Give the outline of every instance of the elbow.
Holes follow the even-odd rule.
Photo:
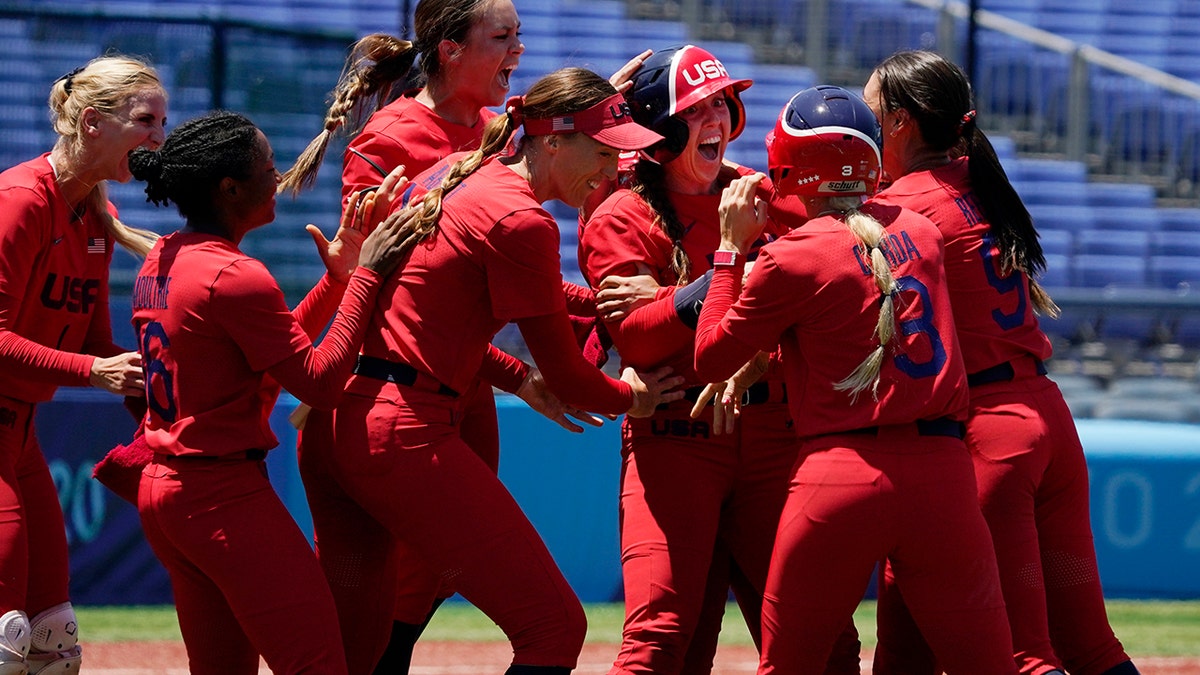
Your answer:
[[[322,411],[331,411],[335,409],[341,401],[342,395],[342,387],[330,387],[328,388],[320,388],[315,391],[307,393],[306,397],[297,395],[297,397],[300,401],[314,409]]]

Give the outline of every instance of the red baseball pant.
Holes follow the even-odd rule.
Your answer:
[[[372,395],[350,388],[334,416],[333,432],[306,428],[301,463],[319,542],[318,553],[337,603],[352,674],[369,673],[387,644],[396,599],[396,541],[419,556],[447,590],[457,591],[499,625],[513,643],[515,665],[574,667],[587,629],[582,607],[533,527],[493,471],[461,438],[458,427],[464,401],[379,382]],[[314,434],[333,433],[332,442],[309,443]]]
[[[1108,624],[1090,524],[1088,478],[1084,454],[1071,414],[1056,384],[1042,375],[972,387],[966,441],[973,454],[979,501],[994,542],[1015,650],[1014,654],[1021,673],[1037,675],[1063,667],[1074,675],[1098,675],[1130,659]],[[923,652],[904,646],[920,642],[920,635],[904,629],[903,601],[890,594],[890,578],[881,585],[881,620],[879,653],[888,673],[933,673],[936,667]],[[896,625],[884,634],[884,617]]]
[[[321,569],[305,537],[269,483],[263,461],[233,460],[169,459],[158,457],[144,470],[139,488],[139,513],[148,542],[169,573],[192,675],[257,674],[260,653],[274,674],[328,674],[347,673],[333,598]]]
[[[898,584],[937,657],[951,675],[1012,675],[1011,640],[990,536],[976,500],[970,455],[960,439],[941,436],[920,436],[916,424],[880,428],[877,434],[842,434],[816,438],[804,443],[790,483],[788,498],[781,517],[764,600],[763,618],[764,646],[759,675],[822,672],[835,643],[861,599],[877,561],[888,557],[895,567]]]
[[[68,601],[68,548],[65,525],[56,489],[45,459],[34,434],[34,404],[0,396],[0,614],[19,609],[32,618],[45,609]]]

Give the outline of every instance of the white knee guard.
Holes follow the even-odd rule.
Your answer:
[[[29,620],[24,613],[18,610],[12,610],[0,617],[0,675],[25,675],[28,671],[26,658],[31,646],[31,636],[32,632]]]
[[[76,617],[70,602],[66,602],[41,612],[33,617],[30,623],[32,628],[31,651],[46,652],[55,652],[69,650],[78,643],[78,630]]]
[[[58,675],[78,672],[81,661],[81,649],[78,645],[78,628],[75,614],[69,601],[42,611],[31,620],[32,632],[31,648],[28,658],[30,675]]]
[[[69,649],[55,652],[45,652],[31,651],[28,657],[29,675],[72,675],[80,671],[82,656],[82,650],[78,644]]]

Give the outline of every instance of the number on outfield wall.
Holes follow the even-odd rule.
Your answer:
[[[1107,538],[1115,547],[1130,549],[1143,545],[1149,539],[1152,529],[1153,487],[1149,479],[1141,473],[1125,471],[1116,473],[1105,484],[1102,502],[1103,506],[1102,525]],[[1127,516],[1133,515],[1135,519],[1131,523],[1126,517],[1124,522],[1120,521],[1123,514]]]
[[[1183,547],[1188,550],[1200,550],[1200,516],[1198,516],[1195,521],[1185,535],[1183,542]],[[1196,474],[1188,483],[1185,489],[1186,496],[1195,496],[1200,494],[1200,474]]]
[[[56,488],[65,521],[68,543],[87,543],[95,539],[100,533],[106,519],[105,498],[105,488],[91,477],[93,466],[88,463],[81,464],[74,471],[64,460],[56,459],[49,462],[49,469]]]

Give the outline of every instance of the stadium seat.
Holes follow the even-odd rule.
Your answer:
[[[1145,260],[1139,256],[1109,255],[1090,255],[1077,255],[1072,258],[1072,286],[1087,288],[1126,287],[1141,287],[1145,285],[1146,277]]]
[[[1096,419],[1130,419],[1177,423],[1189,423],[1196,422],[1200,414],[1194,402],[1170,400],[1148,400],[1141,398],[1110,395],[1097,402],[1091,412]]]
[[[1074,238],[1074,252],[1078,255],[1100,254],[1144,257],[1148,255],[1150,248],[1150,233],[1142,230],[1118,231],[1093,229],[1076,232]]]
[[[1009,180],[1067,182],[1087,182],[1087,167],[1083,162],[1047,159],[1018,158],[1015,164],[1016,176],[1009,172]]]
[[[1124,232],[1132,230],[1138,230],[1146,232],[1154,231],[1160,229],[1160,221],[1157,208],[1149,207],[1111,206],[1094,207],[1094,228]]]
[[[1039,242],[1045,255],[1055,255],[1068,256],[1073,254],[1075,249],[1073,244],[1075,236],[1074,232],[1066,230],[1058,230],[1050,229],[1039,232]]]
[[[1200,265],[1200,232],[1188,231],[1159,231],[1150,234],[1150,246],[1148,254],[1153,255],[1184,257],[1190,256]]]
[[[1089,206],[1072,204],[1063,205],[1059,204],[1042,204],[1035,203],[1027,205],[1034,224],[1039,233],[1049,230],[1065,230],[1071,232],[1077,232],[1093,228],[1095,219],[1095,210]]]
[[[1149,257],[1147,265],[1148,280],[1151,285],[1162,288],[1177,290],[1187,290],[1193,292],[1200,292],[1200,260],[1194,257],[1188,257],[1158,255]]]
[[[1045,253],[1046,268],[1038,279],[1039,284],[1048,289],[1070,287],[1070,257],[1064,254],[1052,253]]]
[[[1156,195],[1153,186],[1142,183],[1114,183],[1098,182],[1087,184],[1087,195],[1088,203],[1093,206],[1141,207],[1152,208],[1155,204]]]
[[[1163,208],[1158,210],[1161,230],[1168,231],[1200,232],[1200,208]]]
[[[1041,205],[1085,205],[1089,203],[1089,192],[1086,183],[1079,181],[1071,181],[1025,180],[1022,174],[1021,180],[1013,179],[1010,175],[1010,181],[1026,206]]]

